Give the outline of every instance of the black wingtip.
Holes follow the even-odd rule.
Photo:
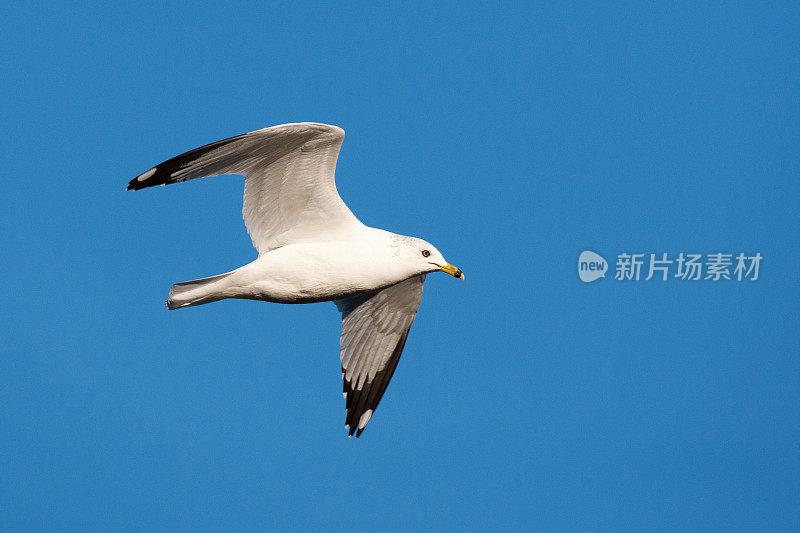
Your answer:
[[[149,186],[146,181],[140,181],[138,177],[131,180],[126,187],[126,192],[131,190],[136,191]]]
[[[363,432],[365,428],[360,428],[356,425],[347,425],[346,423],[345,428],[347,429],[348,433],[348,437],[354,437],[359,438]]]
[[[184,181],[191,178],[182,177],[175,179],[174,174],[180,170],[190,165],[202,156],[207,154],[215,149],[242,138],[250,134],[243,134],[217,141],[186,152],[159,164],[130,181],[126,190],[137,190],[158,185],[164,185]]]
[[[137,190],[159,184],[165,183],[168,176],[164,176],[162,169],[163,163],[157,166],[152,168],[129,181],[126,190]]]

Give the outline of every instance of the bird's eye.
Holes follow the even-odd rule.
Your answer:
[[[421,252],[423,257],[429,257],[430,255],[430,251],[426,250],[422,250],[422,252]]]

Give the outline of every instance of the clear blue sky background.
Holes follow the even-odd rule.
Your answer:
[[[795,2],[715,4],[526,7],[492,4],[389,8],[235,4],[204,6],[159,2],[111,9],[48,3],[3,7],[0,79],[2,138],[0,384],[0,529],[176,530],[267,529],[510,530],[796,530],[800,527],[800,184],[800,8]],[[340,193],[362,222],[430,240],[467,273],[466,282],[432,274],[398,371],[362,439],[346,439],[338,357],[339,315],[330,303],[298,306],[232,300],[169,313],[162,304],[172,283],[231,270],[256,257],[240,217],[242,178],[229,176],[133,193],[124,190],[129,179],[169,157],[213,140],[294,120],[336,124],[348,131],[336,172]],[[602,253],[759,252],[765,257],[756,282],[579,282],[576,257],[585,248]]]

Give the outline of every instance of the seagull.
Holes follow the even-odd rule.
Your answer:
[[[360,436],[379,404],[398,363],[421,300],[426,273],[441,271],[463,280],[463,271],[447,262],[439,251],[427,241],[366,226],[360,222],[340,198],[335,183],[335,167],[345,132],[340,127],[317,123],[292,123],[270,127],[214,142],[179,155],[150,169],[128,182],[127,191],[214,176],[239,173],[245,177],[243,208],[244,223],[259,257],[252,262],[225,274],[173,284],[166,305],[170,310],[234,298],[291,304],[333,301],[341,313],[340,357],[348,436]]]

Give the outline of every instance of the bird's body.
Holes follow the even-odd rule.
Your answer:
[[[278,303],[298,304],[337,300],[369,292],[401,282],[409,276],[397,259],[400,243],[412,238],[389,233],[383,230],[363,226],[361,231],[352,240],[290,244],[270,251],[251,262],[229,273],[175,285],[166,306],[172,309],[230,298],[252,299]]]
[[[338,127],[312,123],[298,123],[272,127],[212,143],[166,161],[130,181],[128,188],[133,190],[223,174],[245,175],[243,217],[259,256],[256,260],[225,274],[174,284],[166,304],[169,309],[198,305],[229,298],[239,298],[291,304],[334,301],[342,313],[341,357],[349,434],[359,436],[372,416],[394,371],[421,299],[424,275],[439,269],[463,280],[462,272],[445,261],[439,251],[425,241],[365,226],[350,211],[336,192],[334,171],[344,132]]]

